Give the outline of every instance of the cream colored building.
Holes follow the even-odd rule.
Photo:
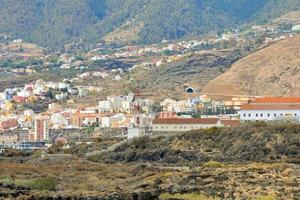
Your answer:
[[[156,132],[179,132],[188,131],[192,130],[209,128],[214,127],[220,127],[224,126],[220,120],[216,118],[158,118],[153,121],[153,131]]]

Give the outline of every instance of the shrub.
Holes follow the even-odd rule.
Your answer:
[[[15,184],[14,183],[11,177],[4,177],[0,180],[0,184],[4,186],[7,186]]]
[[[221,163],[216,161],[210,161],[203,164],[204,169],[205,168],[223,168],[224,166],[225,165]]]
[[[5,154],[4,152],[4,156],[9,157],[16,157],[23,156],[23,152],[21,150],[13,149],[9,148],[11,149],[6,149]]]

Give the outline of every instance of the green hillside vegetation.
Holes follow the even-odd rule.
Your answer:
[[[90,158],[90,160],[95,161],[111,163],[118,162],[156,162],[172,164],[188,164],[209,162],[203,166],[223,167],[217,163],[208,161],[229,162],[235,162],[239,163],[248,162],[299,162],[300,154],[299,150],[300,142],[299,134],[300,132],[300,126],[295,124],[281,124],[252,123],[248,124],[243,124],[235,128],[214,128],[203,130],[197,130],[172,136],[160,136],[152,138],[147,137],[137,138],[123,144],[111,152],[106,152]]]
[[[263,21],[270,18],[277,17],[289,11],[299,9],[300,5],[298,0],[192,0],[103,0],[99,1],[95,0],[8,0],[0,2],[0,33],[7,33],[13,36],[22,38],[27,41],[36,43],[43,46],[50,47],[55,50],[67,43],[76,42],[80,42],[84,44],[90,44],[101,41],[104,36],[117,30],[121,27],[126,27],[126,24],[132,24],[132,30],[136,30],[138,35],[133,42],[138,43],[150,43],[159,42],[163,39],[175,39],[193,35],[197,35],[234,27],[252,21]]]
[[[300,8],[300,1],[296,0],[268,0],[267,2],[262,9],[257,12],[252,19],[253,20],[258,22],[259,23],[264,23],[269,22],[269,20],[283,15],[289,12],[299,10]]]

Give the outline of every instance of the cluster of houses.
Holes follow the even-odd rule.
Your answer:
[[[136,99],[132,93],[127,96],[113,96],[107,97],[107,99],[103,101],[99,101],[99,104],[93,107],[88,107],[66,108],[62,108],[60,104],[54,103],[49,104],[48,111],[36,115],[32,110],[18,111],[18,114],[11,114],[15,112],[10,112],[1,109],[0,120],[0,144],[14,144],[18,142],[43,142],[48,141],[49,143],[51,130],[68,130],[81,129],[85,127],[94,126],[102,128],[127,128],[131,126],[150,127],[154,116],[150,111],[153,101],[148,99]]]
[[[25,103],[38,103],[38,102],[46,99],[50,99],[59,101],[63,100],[67,100],[70,95],[76,96],[83,97],[87,95],[92,92],[96,92],[101,91],[101,88],[97,88],[92,86],[72,86],[69,81],[59,82],[49,82],[41,80],[37,80],[22,87],[7,88],[2,92],[0,92],[0,111],[12,111],[18,106]]]
[[[211,35],[204,38],[184,41],[172,42],[165,40],[158,44],[149,45],[144,47],[134,46],[127,46],[118,49],[114,49],[110,52],[102,53],[103,48],[98,48],[91,51],[85,56],[92,61],[105,60],[120,59],[134,57],[142,57],[148,55],[161,55],[167,52],[181,52],[173,57],[165,57],[161,59],[156,59],[152,61],[148,62],[141,63],[134,67],[148,65],[155,66],[159,66],[165,62],[171,62],[181,58],[185,52],[193,51],[202,48],[200,47],[216,46],[224,42],[229,41],[243,42],[252,41],[257,35],[261,35],[265,36],[263,41],[266,43],[276,41],[293,35],[299,32],[299,25],[295,25],[290,29],[284,30],[280,27],[266,26],[255,26],[249,27],[249,34],[244,34],[238,29],[234,29],[215,36]],[[100,50],[100,54],[98,53]]]
[[[235,97],[230,100],[224,101],[216,101],[204,95],[183,100],[173,100],[168,98],[160,102],[160,111],[154,111],[153,108],[155,104],[153,100],[147,99],[142,99],[131,93],[125,96],[109,96],[104,100],[99,101],[98,105],[85,107],[79,106],[76,108],[62,108],[60,104],[56,103],[49,104],[46,112],[36,114],[31,110],[12,112],[13,109],[9,102],[25,102],[31,99],[42,98],[48,90],[48,88],[57,89],[61,91],[69,91],[69,93],[77,94],[78,90],[71,92],[68,83],[59,83],[36,81],[22,88],[8,89],[0,95],[0,145],[14,145],[18,144],[17,147],[28,148],[32,147],[36,148],[43,147],[46,141],[51,142],[51,130],[71,130],[94,126],[100,129],[115,128],[127,130],[127,134],[123,135],[131,138],[148,134],[178,132],[215,127],[228,127],[236,126],[241,123],[256,121],[278,121],[287,120],[300,122],[300,98],[270,97]]]

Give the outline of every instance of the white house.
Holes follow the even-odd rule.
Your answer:
[[[137,137],[141,137],[146,135],[145,130],[144,128],[138,127],[130,127],[129,129],[128,127],[127,138],[127,139],[131,139]]]
[[[111,110],[112,106],[110,101],[99,101],[99,110],[102,112],[109,112]]]
[[[51,120],[52,126],[56,128],[63,127],[68,125],[68,121],[63,114],[59,113],[53,113],[55,114],[51,115]]]

